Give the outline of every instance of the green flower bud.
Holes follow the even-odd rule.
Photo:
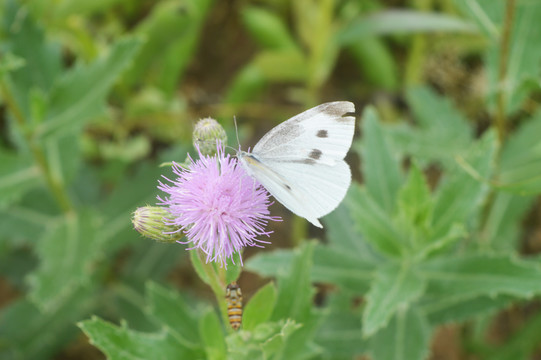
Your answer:
[[[194,146],[199,146],[201,154],[206,155],[215,155],[217,148],[216,143],[217,139],[220,143],[225,145],[227,142],[227,136],[225,131],[221,125],[215,120],[211,118],[205,118],[200,120],[199,120],[195,127],[193,134],[193,140]]]
[[[133,214],[132,221],[134,227],[138,232],[144,236],[162,243],[173,243],[179,240],[183,237],[183,233],[179,231],[174,233],[168,234],[170,232],[178,231],[178,228],[174,226],[164,224],[163,219],[171,217],[170,213],[164,208],[155,206],[145,206],[137,208]]]

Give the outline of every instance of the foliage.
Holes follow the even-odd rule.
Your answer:
[[[270,1],[222,2],[207,0],[140,2],[104,0],[95,2],[3,0],[0,4],[0,251],[0,359],[62,359],[76,344],[92,355],[91,344],[110,359],[351,359],[364,355],[377,359],[429,359],[434,335],[444,324],[463,329],[457,352],[487,360],[527,358],[539,350],[541,318],[537,305],[541,290],[537,222],[541,184],[541,109],[538,105],[541,64],[540,29],[535,22],[541,15],[540,1],[458,0],[434,4],[414,1],[410,7],[391,8],[388,1]],[[282,119],[327,100],[355,101],[360,135],[347,159],[355,178],[342,205],[323,219],[325,233],[312,233],[301,220],[287,218],[273,229],[267,249],[246,257],[244,267],[207,264],[196,250],[186,254],[182,245],[149,242],[132,230],[130,216],[137,206],[156,203],[157,180],[172,173],[162,162],[183,162],[189,149],[192,125],[198,117],[219,117],[233,140],[231,116],[238,115],[240,139],[272,127],[271,122],[246,126],[248,119]],[[245,295],[242,328],[236,332],[227,327],[225,285],[239,281]],[[509,308],[532,313],[504,335],[497,347],[485,338],[491,327]],[[276,249],[282,233],[286,247]],[[260,275],[247,277],[242,269]]]

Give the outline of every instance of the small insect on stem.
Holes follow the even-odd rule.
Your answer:
[[[240,328],[242,320],[242,294],[240,288],[236,282],[232,282],[231,284],[227,285],[226,290],[227,312],[230,325],[234,330],[238,330]]]

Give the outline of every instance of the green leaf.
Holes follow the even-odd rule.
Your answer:
[[[328,245],[334,249],[352,254],[361,262],[378,264],[381,260],[374,252],[367,242],[363,238],[356,228],[351,213],[346,205],[342,204],[330,214],[325,216],[322,220],[325,226],[326,232],[326,237],[329,243]],[[348,192],[346,199],[351,196]]]
[[[351,42],[347,47],[347,50],[357,64],[359,69],[363,75],[363,80],[365,79],[372,84],[389,91],[396,89],[399,81],[398,69],[390,50],[381,39],[374,37],[364,36],[362,41]]]
[[[0,209],[4,208],[20,199],[26,192],[40,184],[41,177],[41,173],[39,169],[28,156],[11,153],[0,148]]]
[[[276,359],[275,355],[280,351],[286,343],[289,337],[302,326],[291,320],[276,322],[268,322],[262,323],[248,333],[243,330],[229,334],[226,339],[228,347],[228,359],[235,360],[270,359]]]
[[[263,71],[252,61],[238,72],[232,82],[227,91],[226,99],[226,103],[241,104],[249,100],[253,100],[261,93],[268,83]]]
[[[411,107],[414,114],[417,126],[413,127],[406,125],[397,126],[390,129],[390,133],[396,146],[417,159],[426,162],[438,161],[447,167],[455,167],[455,156],[463,153],[470,147],[473,138],[472,129],[467,120],[448,99],[438,95],[427,87],[410,88],[406,93],[408,103]]]
[[[101,249],[102,239],[98,231],[100,227],[100,219],[93,211],[84,210],[77,214],[69,213],[58,220],[56,224],[51,224],[51,228],[38,243],[37,252],[40,259],[39,268],[30,276],[31,291],[30,296],[39,306],[46,310],[55,309],[63,303],[63,299],[71,296],[73,292],[80,291],[81,287],[87,287],[92,284],[93,264],[102,256]]]
[[[282,350],[285,345],[292,335],[300,328],[302,328],[302,325],[296,323],[292,320],[288,319],[280,330],[280,332],[271,337],[265,342],[261,344],[262,351],[266,358],[269,356],[273,355]],[[277,355],[275,358],[280,359],[288,359]]]
[[[98,59],[91,64],[86,66],[79,64],[56,81],[49,98],[49,110],[46,117],[46,121],[40,124],[36,130],[36,135],[42,138],[43,140],[69,134],[80,129],[88,120],[103,113],[106,97],[110,89],[120,74],[132,60],[139,46],[140,41],[130,38],[126,38],[119,41],[112,47],[107,55]]]
[[[104,253],[111,253],[122,246],[135,241],[149,241],[148,239],[142,238],[140,234],[135,231],[130,220],[131,215],[138,206],[142,206],[156,202],[157,184],[157,180],[163,172],[163,169],[155,166],[150,166],[144,163],[137,170],[135,174],[127,172],[117,185],[103,200],[98,206],[98,208],[104,220],[104,224],[101,228],[103,237],[107,239],[104,243]],[[178,251],[184,251],[183,247],[178,247]],[[160,244],[155,244],[155,246],[160,246]],[[167,176],[170,174],[163,174]]]
[[[7,306],[3,307],[0,316],[0,358],[4,359],[23,360],[27,359],[46,360],[53,358],[68,342],[74,339],[78,332],[73,323],[88,314],[94,304],[94,300],[90,292],[82,290],[72,293],[70,297],[65,298],[61,306],[51,311],[42,311],[26,298],[21,298],[14,301]]]
[[[274,49],[295,48],[296,45],[290,34],[288,29],[282,18],[268,10],[253,6],[244,6],[241,10],[243,23],[250,33],[262,47],[269,49]]]
[[[80,322],[77,324],[81,329],[90,339],[90,343],[97,347],[104,352],[108,359],[119,360],[148,359],[150,353],[152,359],[161,360],[190,358],[193,354],[185,350],[165,329],[158,333],[146,333],[138,332],[128,329],[124,323],[119,327],[96,317],[92,317],[91,319]]]
[[[245,270],[247,270],[258,274],[264,277],[277,276],[285,276],[290,273],[291,268],[291,264],[294,258],[294,254],[292,250],[281,249],[268,252],[261,252],[249,258],[245,264]]]
[[[331,293],[326,300],[327,306],[327,312],[323,321],[316,334],[316,343],[322,346],[323,352],[322,358],[327,359],[346,360],[357,359],[359,355],[367,352],[368,342],[363,337],[361,323],[361,315],[359,309],[352,309],[352,301],[351,297],[341,293]]]
[[[400,241],[401,237],[398,231],[394,227],[391,216],[383,210],[380,206],[365,189],[353,183],[349,191],[349,195],[345,200],[345,204],[349,209],[354,220],[357,228],[364,236],[364,240],[372,245],[373,248],[382,254],[393,257],[399,257],[405,244]]]
[[[391,266],[381,267],[378,271],[369,293],[367,295],[367,305],[363,313],[363,332],[364,336],[371,336],[387,324],[392,316],[400,309],[406,309],[416,300],[421,296],[424,290],[426,283],[416,270],[410,266],[402,265],[393,265]]]
[[[314,242],[309,242],[294,250],[294,256],[290,271],[286,273],[278,274],[278,295],[271,319],[276,321],[289,318],[301,322],[310,316],[311,308],[311,302],[314,292],[311,285],[309,276],[312,264],[313,253],[315,244]]]
[[[488,187],[463,169],[457,169],[446,176],[437,190],[432,225],[434,237],[441,238],[448,234],[453,225],[466,223],[476,216],[476,211],[480,210],[480,204],[484,199]],[[491,131],[486,133],[470,148],[465,156],[460,158],[463,163],[467,164],[467,168],[476,173],[476,175],[482,178],[488,178],[491,171],[496,148],[496,138],[494,132]]]
[[[310,281],[310,275],[312,264],[314,242],[305,242],[302,246],[294,250],[294,259],[288,274],[281,274],[278,278],[278,294],[271,320],[279,321],[285,319],[291,319],[303,326],[300,329],[295,331],[287,340],[284,346],[276,356],[276,359],[308,359],[317,355],[320,351],[313,342],[314,334],[318,326],[320,315],[312,309],[312,300],[314,293]]]
[[[371,350],[372,358],[380,360],[422,360],[427,359],[431,332],[425,317],[413,307],[406,310],[399,311],[389,324],[375,335],[371,340]]]
[[[148,312],[157,323],[162,327],[166,327],[168,332],[174,337],[177,342],[181,343],[184,347],[202,351],[198,334],[194,330],[198,325],[196,310],[189,306],[183,298],[176,292],[167,289],[153,282],[148,282],[146,286],[147,300],[149,304]]]
[[[314,250],[314,264],[312,269],[311,278],[313,282],[322,282],[335,285],[359,294],[367,291],[370,283],[377,269],[376,263],[363,261],[365,260],[353,252],[343,249],[337,249],[333,247],[317,244]]]
[[[214,1],[210,0],[186,0],[181,3],[169,0],[157,3],[152,8],[152,12],[145,17],[133,32],[145,40],[140,51],[136,57],[132,68],[126,75],[126,82],[133,86],[139,86],[142,82],[147,86],[157,86],[169,96],[172,96],[186,69],[196,52],[202,30],[209,11]]]
[[[258,53],[253,60],[253,64],[257,67],[265,79],[268,83],[283,82],[295,82],[304,81],[308,78],[309,74],[307,66],[307,61],[304,54],[297,48],[291,49],[268,50]]]
[[[58,216],[56,203],[48,191],[43,188],[39,188],[28,192],[21,198],[17,204],[12,204],[4,209],[0,209],[0,227],[2,230],[0,234],[0,243],[3,241],[18,245],[28,245],[32,247],[42,238],[43,234],[50,225],[56,221]]]
[[[382,35],[405,34],[411,34],[429,32],[462,32],[471,33],[475,32],[475,26],[459,18],[444,14],[421,12],[406,10],[388,10],[377,13],[355,20],[341,30],[338,38],[341,44],[348,44],[353,42],[360,41],[366,36]]]
[[[484,295],[495,296],[500,294],[516,296],[522,298],[530,298],[541,293],[541,283],[539,279],[541,275],[541,269],[538,264],[502,256],[471,255],[460,257],[444,257],[428,261],[422,265],[422,273],[429,281],[427,294],[441,298],[457,296],[458,293],[464,299]]]
[[[433,203],[428,185],[425,180],[424,175],[414,163],[410,169],[408,180],[401,189],[398,195],[398,217],[397,221],[400,225],[403,235],[404,242],[407,240],[413,249],[418,249],[429,240],[428,235],[430,231],[429,226],[432,217],[433,209]]]
[[[223,330],[216,312],[212,309],[208,309],[199,321],[199,333],[202,340],[207,357],[208,360],[226,359],[226,345]]]
[[[4,51],[24,60],[24,66],[13,70],[9,74],[10,89],[14,96],[19,109],[25,119],[30,119],[30,103],[31,89],[38,89],[47,94],[61,72],[61,49],[57,44],[47,43],[43,29],[36,24],[35,20],[31,17],[27,7],[19,7],[17,1],[9,1],[4,16],[4,28],[6,32],[3,38],[7,40],[3,45],[7,48]]]
[[[483,229],[479,232],[480,240],[480,247],[493,249],[502,253],[508,253],[512,251],[516,251],[520,246],[522,230],[522,221],[531,207],[534,201],[535,197],[517,196],[509,193],[501,192],[497,192],[491,205],[485,220]]]
[[[430,324],[434,326],[441,325],[447,323],[465,321],[476,317],[490,314],[508,307],[516,298],[508,295],[490,296],[480,296],[472,298],[464,298],[460,293],[453,296],[424,296],[420,304],[419,308],[426,316]]]
[[[363,140],[361,152],[362,156],[362,170],[366,188],[371,197],[387,214],[391,215],[395,207],[398,190],[403,180],[400,168],[399,160],[392,152],[386,135],[379,121],[376,111],[371,107],[367,107],[363,113],[363,121],[362,126],[363,136]]]
[[[274,283],[270,282],[256,292],[245,307],[243,313],[243,329],[247,331],[251,331],[258,325],[264,323],[269,320],[274,308],[277,296],[277,291]]]
[[[541,193],[541,142],[538,135],[541,133],[541,111],[537,111],[532,118],[528,120],[515,132],[509,137],[502,150],[499,171],[497,181],[498,188],[522,195],[531,194],[537,194]]]
[[[501,59],[500,41],[499,37],[494,40],[486,55],[486,64],[489,87],[489,100],[494,106],[498,92],[504,91],[507,115],[517,111],[534,89],[539,89],[539,78],[541,74],[541,46],[530,46],[541,37],[541,28],[535,25],[541,16],[541,3],[534,1],[518,1],[516,5],[512,28],[510,34],[507,64],[505,78],[500,81],[499,76],[499,70]],[[504,13],[503,2],[494,7],[494,2],[489,0],[478,0],[479,5],[486,10],[490,7],[503,10],[490,20],[502,27]]]

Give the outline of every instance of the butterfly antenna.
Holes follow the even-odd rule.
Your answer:
[[[236,116],[234,116],[234,121],[236,136],[238,148],[240,149],[240,143],[238,133],[238,128],[236,118]]]

